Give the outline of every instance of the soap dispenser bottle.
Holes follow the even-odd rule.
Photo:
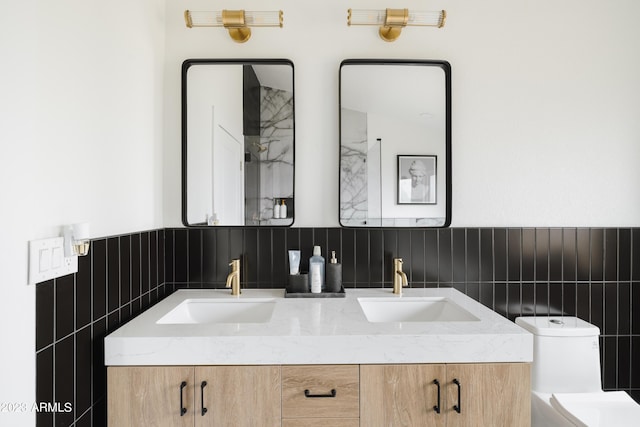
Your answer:
[[[309,272],[311,292],[314,293],[320,293],[324,290],[325,286],[325,259],[321,255],[321,250],[320,246],[314,246],[313,252],[313,256],[309,259]]]
[[[285,199],[281,199],[280,212],[280,218],[287,218],[287,206],[285,203]]]
[[[280,204],[278,203],[278,199],[275,199],[275,201],[273,209],[273,217],[274,219],[278,219],[281,217],[280,214]]]
[[[332,255],[330,261],[326,266],[326,291],[334,293],[341,291],[342,287],[342,267],[340,263],[338,263],[335,253],[335,251],[331,251]]]

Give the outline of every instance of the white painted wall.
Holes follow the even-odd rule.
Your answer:
[[[340,61],[347,58],[395,58],[446,59],[452,64],[453,88],[453,226],[640,226],[640,166],[640,50],[637,42],[640,38],[640,2],[633,0],[570,0],[558,1],[486,0],[481,2],[464,0],[406,0],[399,6],[420,10],[446,9],[449,15],[444,29],[407,28],[394,44],[379,40],[376,27],[347,27],[347,7],[359,9],[394,7],[388,0],[316,1],[284,0],[266,3],[262,0],[245,0],[241,6],[229,1],[213,4],[207,0],[167,1],[167,77],[165,104],[165,225],[180,226],[179,67],[183,59],[195,57],[227,58],[286,57],[295,63],[296,128],[296,226],[338,226],[338,72]],[[281,8],[284,12],[284,29],[254,29],[252,38],[245,44],[234,43],[222,28],[186,29],[182,16],[184,9],[203,10],[240,7],[257,10]]]
[[[90,2],[78,0],[21,0],[3,3],[0,25],[0,213],[3,230],[0,240],[0,266],[2,281],[0,285],[0,402],[33,403],[35,399],[35,286],[27,286],[27,241],[58,235],[61,225],[81,221],[90,221],[92,238],[162,227],[162,137],[164,34],[164,0]],[[0,426],[35,426],[35,413],[24,413],[0,413]]]

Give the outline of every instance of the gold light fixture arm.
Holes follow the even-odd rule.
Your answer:
[[[409,16],[409,12],[408,9],[392,9],[386,8],[385,24],[379,28],[379,34],[382,39],[388,42],[395,41],[400,35],[402,30],[407,24]]]
[[[251,36],[251,29],[246,24],[245,10],[222,10],[222,20],[223,26],[227,29],[230,36],[235,42],[242,43],[246,42]]]

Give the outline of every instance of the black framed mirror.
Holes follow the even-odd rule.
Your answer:
[[[187,59],[182,66],[182,222],[186,226],[292,226],[294,219],[295,126],[294,67],[289,59]]]
[[[449,62],[432,60],[387,60],[347,59],[340,64],[339,92],[340,100],[339,221],[343,227],[448,227],[451,221],[451,68]]]

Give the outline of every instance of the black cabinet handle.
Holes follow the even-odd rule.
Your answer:
[[[187,411],[183,404],[183,389],[187,386],[187,382],[185,381],[183,381],[180,385],[180,416],[184,416],[184,415]]]
[[[454,405],[453,408],[456,412],[460,414],[461,412],[461,385],[458,379],[453,379],[453,383],[457,386],[457,395],[458,393],[457,401],[457,405]]]
[[[203,416],[207,413],[207,409],[204,405],[204,389],[207,385],[207,383],[206,381],[202,381],[201,384],[201,416]]]
[[[433,408],[434,411],[438,414],[440,414],[441,410],[440,411],[441,395],[441,390],[439,381],[437,379],[433,379],[433,384],[437,386],[437,403]]]
[[[331,390],[330,394],[311,394],[309,390],[305,389],[304,391],[305,397],[310,398],[335,398],[337,393],[335,389]]]

